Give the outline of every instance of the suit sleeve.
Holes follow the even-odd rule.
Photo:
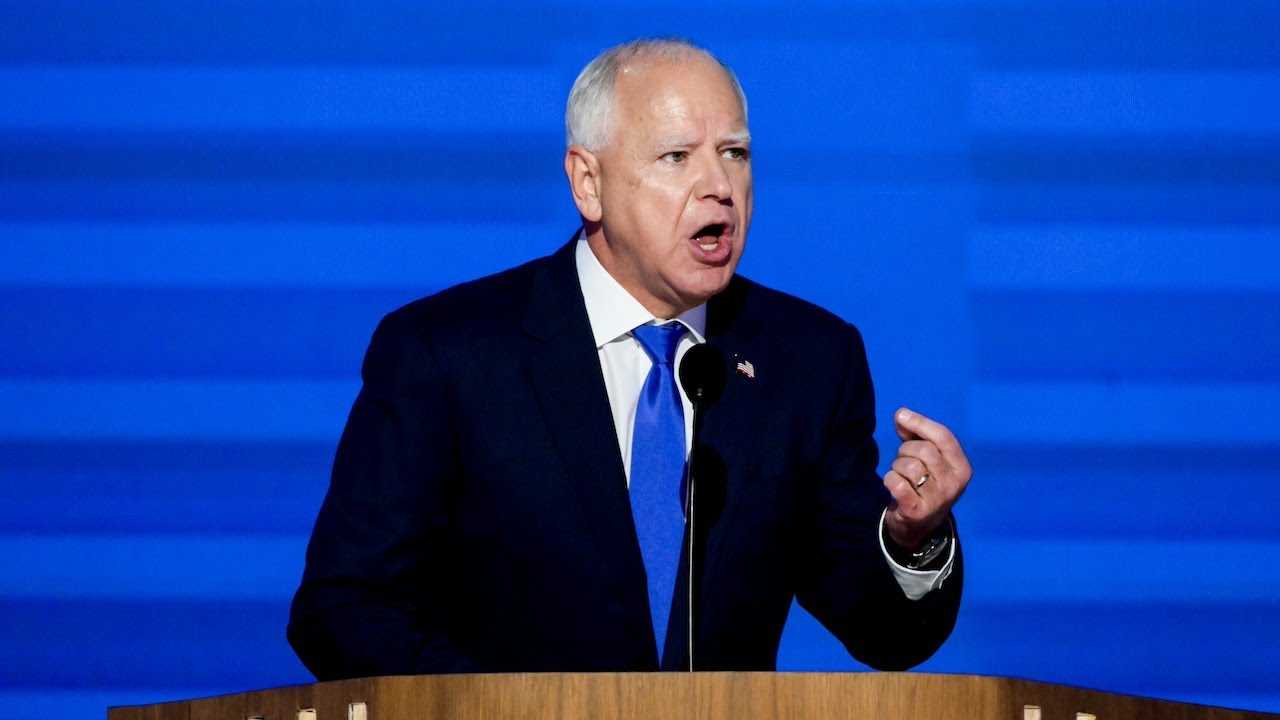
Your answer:
[[[377,675],[469,671],[473,663],[450,636],[447,584],[451,573],[447,552],[448,497],[458,475],[446,386],[426,344],[410,327],[408,319],[395,312],[380,323],[369,346],[362,369],[363,384],[352,409],[336,454],[330,484],[308,547],[303,578],[291,608],[287,637],[304,664],[321,680]]]
[[[829,629],[859,661],[881,670],[903,670],[927,660],[951,634],[958,613],[963,579],[963,565],[957,532],[953,570],[941,587],[914,601],[907,597],[886,561],[879,542],[879,518],[891,498],[876,471],[879,455],[873,435],[875,427],[874,396],[861,335],[849,325],[842,366],[847,369],[830,419],[813,492],[813,522],[804,535],[803,563],[797,595],[799,602]]]

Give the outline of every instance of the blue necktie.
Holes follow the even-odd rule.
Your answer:
[[[630,484],[632,509],[648,580],[649,602],[660,664],[663,653],[683,537],[684,521],[680,491],[685,465],[685,428],[683,408],[674,373],[675,357],[679,341],[685,331],[682,324],[674,322],[666,325],[643,325],[631,331],[653,363],[640,394],[633,427]]]

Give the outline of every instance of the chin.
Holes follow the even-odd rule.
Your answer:
[[[706,268],[699,271],[693,282],[686,286],[686,296],[695,300],[697,305],[707,301],[715,295],[723,291],[728,285],[733,276],[735,263],[729,263],[722,267]]]

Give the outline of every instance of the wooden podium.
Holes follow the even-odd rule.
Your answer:
[[[383,677],[320,683],[153,705],[111,708],[107,720],[406,720],[520,718],[579,720],[693,718],[712,720],[746,720],[751,718],[930,720],[1280,720],[1280,716],[1125,696],[1029,681],[990,677],[904,673],[706,673],[511,674]]]

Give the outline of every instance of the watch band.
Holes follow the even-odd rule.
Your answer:
[[[934,535],[918,550],[911,553],[905,566],[909,569],[917,570],[929,565],[941,556],[949,545],[950,537],[949,533],[942,535]]]
[[[894,542],[886,530],[882,531],[884,546],[893,560],[899,565],[909,570],[938,569],[927,567],[936,562],[948,552],[952,538],[951,522],[949,521],[940,527],[915,551],[909,551]]]

